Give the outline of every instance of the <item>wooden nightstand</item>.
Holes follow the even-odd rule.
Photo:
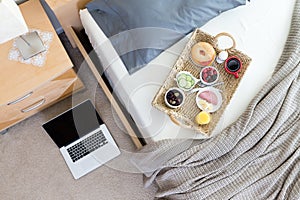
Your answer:
[[[66,52],[48,18],[38,0],[32,0],[20,5],[20,8],[27,25],[29,29],[36,29],[53,33],[53,39],[48,50],[45,63],[42,67],[34,66],[30,64],[24,64],[17,61],[13,61],[8,59],[9,52],[12,47],[13,41],[9,41],[0,45],[0,115],[0,132],[5,130],[15,124],[27,118],[79,90],[84,87],[81,81],[73,70],[73,65]]]

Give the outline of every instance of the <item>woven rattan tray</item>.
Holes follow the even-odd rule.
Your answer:
[[[172,87],[178,87],[174,79],[177,73],[181,71],[188,71],[195,77],[199,78],[199,67],[196,67],[190,59],[190,51],[192,46],[198,42],[207,42],[211,44],[215,49],[218,54],[221,50],[217,46],[217,38],[208,34],[204,32],[197,28],[192,35],[186,46],[174,65],[165,81],[157,93],[152,102],[153,106],[169,115],[173,122],[183,127],[190,128],[198,132],[200,132],[206,135],[210,135],[213,130],[216,126],[222,115],[226,107],[229,103],[241,80],[251,61],[251,58],[239,51],[233,48],[227,50],[229,56],[238,56],[242,63],[242,67],[239,73],[239,78],[235,78],[232,74],[228,74],[225,70],[223,64],[218,64],[216,61],[211,65],[216,67],[220,71],[220,76],[219,80],[225,83],[218,88],[221,90],[223,100],[222,104],[219,110],[211,114],[211,122],[206,125],[199,125],[195,123],[194,118],[201,110],[197,107],[195,99],[197,93],[194,93],[187,95],[184,104],[180,108],[174,109],[167,107],[164,100],[164,96],[167,90]]]

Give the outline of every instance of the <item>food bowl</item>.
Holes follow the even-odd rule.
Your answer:
[[[223,99],[222,100],[222,96],[219,90],[213,87],[204,87],[206,88],[201,88],[198,92],[196,96],[196,103],[199,108],[204,111],[211,113],[216,111],[221,107]]]
[[[186,71],[181,71],[176,74],[176,76],[175,81],[177,82],[177,86],[184,91],[188,91],[192,89],[196,84],[199,80],[194,77],[190,72]]]
[[[183,91],[181,89],[174,87],[169,89],[168,89],[164,97],[165,103],[168,107],[173,108],[178,108],[183,105],[185,99],[185,95]]]
[[[200,79],[203,84],[208,85],[212,85],[216,83],[218,81],[219,77],[219,72],[215,67],[211,66],[209,66],[202,68],[202,70],[200,72]]]

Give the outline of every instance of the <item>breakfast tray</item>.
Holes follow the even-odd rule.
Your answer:
[[[251,61],[251,58],[236,49],[235,48],[235,41],[228,33],[221,33],[214,37],[198,29],[196,29],[193,33],[187,44],[171,70],[167,78],[157,93],[152,102],[153,106],[169,115],[172,121],[178,125],[185,128],[189,128],[209,136],[215,128],[223,113],[226,107],[229,103]],[[196,96],[197,92],[186,95],[185,102],[181,107],[174,109],[167,107],[164,100],[164,96],[168,89],[177,86],[175,79],[177,73],[181,71],[187,71],[197,78],[199,78],[200,69],[194,65],[190,58],[190,51],[193,45],[199,42],[208,42],[213,46],[217,54],[221,51],[217,46],[217,39],[221,34],[232,38],[233,44],[232,48],[226,50],[230,56],[236,56],[240,58],[242,65],[241,71],[239,73],[239,78],[235,78],[232,74],[227,73],[224,68],[224,64],[218,64],[215,60],[212,65],[219,70],[219,82],[224,82],[224,84],[215,87],[221,90],[223,101],[220,109],[215,112],[211,113],[211,120],[209,124],[205,125],[197,125],[194,120],[196,115],[201,111],[196,104]]]

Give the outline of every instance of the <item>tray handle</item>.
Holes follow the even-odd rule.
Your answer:
[[[179,120],[173,115],[171,114],[169,114],[169,117],[172,122],[177,125],[184,128],[192,128],[190,126]]]
[[[233,42],[232,47],[231,47],[227,49],[223,49],[221,50],[226,50],[235,49],[236,45],[236,42],[233,36],[230,34],[226,32],[222,32],[218,34],[214,37],[214,39],[218,48],[218,38],[222,36],[226,36],[230,38],[232,41]]]

